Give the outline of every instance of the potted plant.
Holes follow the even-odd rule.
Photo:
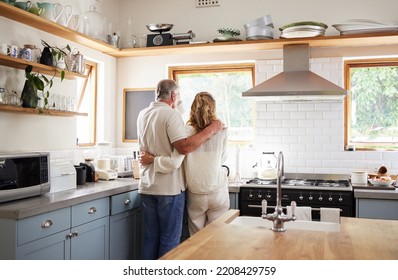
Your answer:
[[[22,107],[32,108],[36,108],[41,97],[39,97],[38,93],[40,90],[43,100],[43,109],[49,109],[50,107],[54,107],[54,104],[49,104],[50,91],[49,91],[53,84],[53,80],[56,75],[56,71],[55,69],[54,74],[50,79],[43,75],[38,72],[36,73],[32,72],[34,66],[28,65],[25,69],[25,76],[26,78],[23,90],[21,95],[22,103]],[[53,62],[62,60],[67,54],[64,49],[68,50],[70,53],[70,46],[68,45],[63,49],[56,47],[51,46],[42,39],[42,43],[44,47],[42,56],[40,62],[47,65],[53,66]],[[64,68],[61,67],[62,69],[60,77],[62,82],[65,76]]]
[[[68,44],[63,48],[62,49],[57,47],[51,46],[45,41],[41,40],[42,44],[44,48],[40,59],[40,63],[46,65],[58,67],[58,68],[63,69],[67,68],[64,59],[67,55],[66,51],[71,52],[71,48]]]
[[[22,107],[31,108],[36,108],[40,99],[42,99],[38,95],[38,91],[41,91],[44,99],[44,108],[47,109],[49,108],[48,100],[49,96],[49,90],[52,86],[53,82],[52,81],[55,76],[50,79],[43,75],[39,73],[32,73],[33,67],[29,64],[25,69],[25,76],[26,80],[22,92],[21,97],[22,103]]]

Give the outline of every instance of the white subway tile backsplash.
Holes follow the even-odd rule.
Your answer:
[[[308,111],[306,114],[307,119],[318,119],[322,118],[323,114],[321,111]]]
[[[298,110],[298,104],[296,103],[284,103],[286,104],[282,104],[282,111],[284,111],[293,112]]]
[[[398,152],[382,152],[344,151],[344,100],[291,102],[256,102],[256,148],[261,147],[263,151],[283,151],[285,156],[285,172],[349,174],[351,171],[360,169],[370,171],[384,164],[394,173],[398,173]],[[310,69],[319,75],[338,85],[343,87],[343,71],[344,67],[343,58],[320,58],[310,59]],[[256,62],[256,81],[261,82],[277,74],[283,70],[283,60],[262,60]]]
[[[290,118],[293,119],[301,119],[305,118],[306,114],[306,112],[304,111],[292,111],[294,112],[290,112]]]
[[[301,111],[310,111],[314,110],[315,106],[313,103],[299,103],[298,106],[298,110]]]
[[[314,120],[302,119],[304,120],[299,120],[298,122],[298,126],[302,128],[313,127],[314,127],[315,122]]]

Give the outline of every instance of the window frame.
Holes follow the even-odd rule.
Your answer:
[[[344,69],[345,89],[347,89],[348,93],[344,100],[344,146],[346,147],[350,145],[362,145],[377,146],[386,147],[398,144],[394,142],[350,142],[351,136],[351,112],[352,114],[351,105],[351,68],[378,67],[387,67],[391,66],[398,67],[398,58],[369,58],[367,59],[348,59],[344,61]],[[356,147],[356,150],[367,151],[380,151],[380,149],[368,148],[360,147]],[[389,150],[396,151],[396,149],[382,149],[386,151]]]
[[[252,80],[252,86],[256,85],[255,84],[255,62],[246,62],[242,63],[218,64],[208,64],[194,65],[172,66],[168,66],[168,77],[178,82],[178,74],[188,74],[209,73],[232,72],[247,71],[251,72]],[[229,145],[238,145],[236,146],[245,145],[249,145],[255,143],[255,124],[256,120],[255,115],[255,102],[253,102],[253,128],[254,132],[252,141],[248,141],[228,140]]]
[[[85,60],[86,69],[85,72],[86,77],[84,80],[84,84],[78,96],[77,112],[79,111],[82,101],[86,93],[86,89],[88,81],[90,81],[90,92],[93,96],[94,101],[92,105],[90,102],[90,107],[92,107],[92,114],[87,111],[90,124],[89,135],[88,139],[92,139],[92,142],[86,143],[82,143],[78,142],[78,147],[90,147],[96,145],[97,123],[97,99],[98,77],[98,64],[92,61]]]

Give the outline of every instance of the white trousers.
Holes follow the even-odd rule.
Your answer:
[[[228,210],[230,206],[229,193],[227,187],[223,187],[209,194],[198,194],[187,191],[187,200],[188,222],[188,228],[191,236],[195,233],[204,228],[208,224],[214,221]]]

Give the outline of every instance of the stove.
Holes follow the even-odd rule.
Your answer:
[[[290,205],[290,201],[296,201],[297,206],[308,206],[312,207],[312,214],[313,220],[320,220],[320,207],[341,208],[341,216],[353,217],[355,215],[354,210],[354,202],[353,189],[349,181],[348,176],[340,175],[312,174],[285,174],[286,178],[281,182],[282,190],[282,206]],[[261,200],[266,199],[269,207],[275,207],[276,203],[276,180],[254,178],[249,180],[241,186],[240,197],[240,209],[241,215],[250,216],[261,216]]]

